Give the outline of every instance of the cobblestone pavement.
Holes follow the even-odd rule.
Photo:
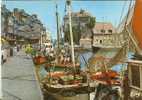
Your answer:
[[[26,56],[26,55],[23,51],[19,51],[15,56],[11,57],[9,57],[6,63],[2,65],[2,86],[3,100],[43,100],[43,96],[42,95],[39,84],[36,77],[35,72],[34,66],[31,58]]]

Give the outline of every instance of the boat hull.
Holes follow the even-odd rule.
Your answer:
[[[34,64],[37,65],[43,64],[47,62],[47,58],[46,57],[36,56],[38,57],[34,57],[33,60]]]
[[[63,96],[64,97],[74,96],[78,94],[83,94],[90,93],[96,90],[94,89],[96,88],[92,87],[94,88],[88,87],[87,83],[85,86],[79,85],[78,86],[76,85],[72,86],[74,85],[65,85],[62,87],[57,87],[59,86],[55,87],[50,85],[45,84],[47,85],[44,84],[43,89],[44,87],[44,92],[47,93],[49,93]]]

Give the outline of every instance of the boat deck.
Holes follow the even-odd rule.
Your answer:
[[[59,89],[62,88],[68,88],[73,87],[71,88],[76,87],[87,87],[88,85],[88,83],[80,83],[80,84],[66,85],[57,84],[57,85],[46,84],[46,86],[53,88]],[[89,82],[89,87],[93,88],[98,87],[96,86],[100,83],[105,84],[105,82],[101,81],[96,81],[92,82]]]

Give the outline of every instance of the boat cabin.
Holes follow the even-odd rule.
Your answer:
[[[129,60],[128,63],[128,77],[130,81],[129,80],[130,94],[130,98],[132,98],[132,100],[134,99],[135,100],[142,100],[142,60]]]

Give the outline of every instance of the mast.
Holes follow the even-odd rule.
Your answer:
[[[59,41],[60,39],[59,43],[61,44],[58,45],[61,45],[62,41],[62,37],[63,39],[62,34],[62,28],[60,14],[58,18],[59,28]],[[62,45],[63,45],[63,44],[62,43]]]
[[[71,0],[67,0],[68,9],[67,12],[68,10],[69,22],[69,29],[71,42],[71,52],[72,56],[71,54],[72,58],[72,61],[74,69],[76,72],[75,63],[74,50],[73,37],[72,28],[71,15]]]
[[[56,2],[56,15],[57,27],[57,43],[58,51],[60,47],[59,44],[60,40],[59,42],[60,39],[59,38],[59,26],[58,13],[58,6]]]

